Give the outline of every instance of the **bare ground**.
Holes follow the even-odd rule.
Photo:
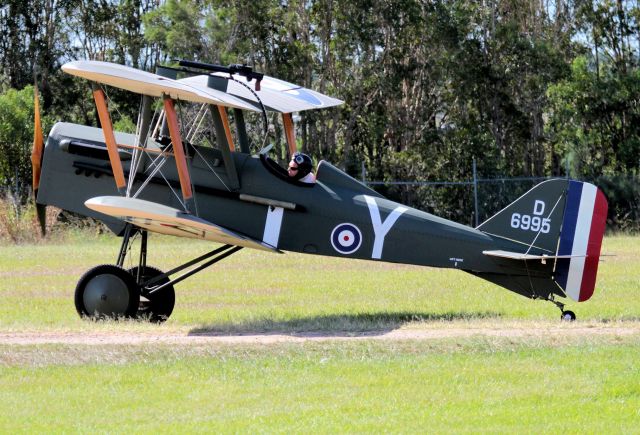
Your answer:
[[[310,342],[371,340],[418,340],[422,341],[463,338],[482,338],[543,339],[547,340],[572,338],[576,339],[585,338],[640,338],[640,321],[607,323],[597,322],[580,322],[572,324],[529,322],[474,322],[449,324],[444,322],[411,325],[389,331],[367,331],[363,332],[343,331],[286,332],[273,331],[265,332],[256,331],[243,334],[222,334],[218,332],[202,332],[159,327],[152,330],[105,330],[73,331],[0,331],[0,345],[34,345],[51,344],[74,345],[150,345],[157,344],[186,345],[302,343]]]

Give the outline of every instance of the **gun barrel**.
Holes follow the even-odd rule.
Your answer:
[[[206,63],[194,61],[184,60],[179,60],[179,65],[184,67],[197,68],[217,72],[230,73],[232,72],[230,68],[224,66]]]

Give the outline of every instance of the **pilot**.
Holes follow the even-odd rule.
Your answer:
[[[297,152],[294,153],[288,166],[288,175],[295,180],[305,183],[316,183],[316,178],[312,171],[312,161],[310,157],[303,153]]]

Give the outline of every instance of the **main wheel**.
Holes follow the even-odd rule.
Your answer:
[[[75,304],[78,314],[82,317],[87,317],[95,319],[133,317],[137,311],[140,299],[139,289],[132,275],[125,270],[115,265],[99,265],[89,270],[80,278],[75,291]]]
[[[562,321],[566,321],[571,322],[576,320],[576,316],[574,312],[572,311],[567,310],[562,312],[561,319]]]
[[[161,270],[151,266],[145,266],[144,271],[139,278],[138,286],[140,289],[141,298],[136,316],[141,319],[148,319],[150,322],[159,323],[166,321],[171,315],[175,305],[175,291],[173,285],[168,285],[155,293],[150,293],[151,288],[146,288],[141,285],[153,278],[163,274]],[[136,279],[138,275],[138,266],[129,269],[130,274]],[[169,278],[165,277],[158,282],[153,284],[155,286],[169,282]]]

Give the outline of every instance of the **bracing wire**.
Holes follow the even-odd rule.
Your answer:
[[[241,85],[250,91],[257,100],[260,106],[262,116],[263,120],[264,134],[263,140],[261,148],[265,146],[268,139],[268,119],[267,115],[266,110],[262,101],[255,91],[251,87],[244,83],[236,79],[230,74],[229,79]]]
[[[200,128],[202,121],[205,117],[207,105],[206,104],[202,104],[195,117],[186,136],[188,142],[192,142],[196,136]]]
[[[132,160],[130,166],[126,194],[127,197],[130,197],[133,186],[140,162],[141,162],[141,154],[138,149],[134,149],[132,155]],[[142,122],[142,112],[143,98],[142,96],[139,108],[139,115],[137,121],[135,133],[135,138],[134,146],[142,147],[140,135],[141,135]]]

